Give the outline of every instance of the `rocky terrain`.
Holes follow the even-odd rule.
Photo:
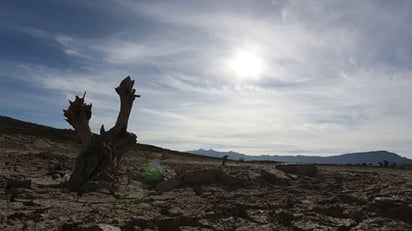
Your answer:
[[[225,166],[221,166],[221,160],[217,159],[197,157],[161,149],[138,146],[128,153],[118,173],[113,175],[101,176],[95,181],[88,183],[81,193],[68,192],[62,189],[61,184],[72,171],[79,147],[74,141],[64,141],[29,135],[2,133],[0,142],[0,230],[263,230],[412,230],[412,171],[408,169],[396,169],[369,167],[318,166],[316,174],[308,174],[304,171],[297,174],[281,168],[275,163],[244,162],[228,161]],[[158,169],[165,178],[159,183],[159,179],[147,177],[147,166]]]

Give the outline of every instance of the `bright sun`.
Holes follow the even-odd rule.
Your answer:
[[[233,58],[229,61],[229,65],[230,69],[234,72],[237,77],[242,79],[259,78],[263,71],[263,62],[256,52],[251,51],[247,50],[241,50],[237,52],[236,52]]]

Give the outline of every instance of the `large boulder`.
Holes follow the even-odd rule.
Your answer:
[[[176,178],[161,182],[156,186],[156,191],[159,193],[167,192],[172,190],[176,188],[182,187],[183,186],[183,182],[181,178],[182,177],[178,177]]]
[[[216,183],[217,179],[221,177],[223,175],[223,171],[220,169],[201,169],[203,170],[199,170],[185,173],[181,178],[184,183],[188,185],[207,184],[209,184]]]
[[[266,181],[272,184],[279,185],[289,185],[289,183],[290,177],[286,176],[288,175],[282,171],[273,169],[262,169],[260,173],[262,178]]]
[[[204,169],[187,172],[182,175],[176,177],[159,183],[156,187],[157,192],[161,193],[173,190],[174,188],[178,188],[184,186],[191,186],[196,187],[202,185],[213,184],[217,183],[218,184],[222,184],[228,186],[236,186],[242,184],[242,180],[231,176],[226,174],[219,168],[213,168],[211,169]]]

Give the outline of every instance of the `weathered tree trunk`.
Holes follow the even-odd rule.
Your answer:
[[[119,86],[115,89],[120,98],[120,111],[115,126],[106,132],[103,125],[100,130],[100,135],[93,135],[89,126],[89,121],[92,114],[91,109],[92,105],[84,102],[85,95],[81,98],[77,95],[74,102],[69,101],[70,104],[67,110],[63,110],[67,122],[76,130],[80,137],[81,143],[81,150],[75,162],[75,168],[68,182],[64,186],[71,191],[79,191],[85,183],[93,178],[99,173],[103,172],[110,167],[118,167],[122,157],[136,142],[136,135],[132,133],[127,132],[128,121],[134,99],[141,96],[135,94],[135,89],[133,89],[134,81],[128,76],[121,82]]]

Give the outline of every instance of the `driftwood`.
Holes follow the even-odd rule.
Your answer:
[[[128,120],[133,104],[135,98],[140,96],[135,94],[135,89],[133,89],[134,82],[128,75],[115,89],[120,98],[120,109],[115,126],[106,132],[102,124],[100,131],[100,135],[92,134],[89,125],[89,121],[92,114],[91,109],[92,105],[84,103],[85,93],[82,97],[76,96],[74,102],[69,101],[70,104],[67,110],[63,110],[67,121],[77,132],[80,138],[81,144],[81,150],[75,162],[75,168],[67,183],[66,181],[65,187],[71,191],[79,191],[85,183],[92,179],[98,174],[103,172],[111,167],[114,169],[118,167],[123,156],[136,142],[136,135],[127,131]]]

